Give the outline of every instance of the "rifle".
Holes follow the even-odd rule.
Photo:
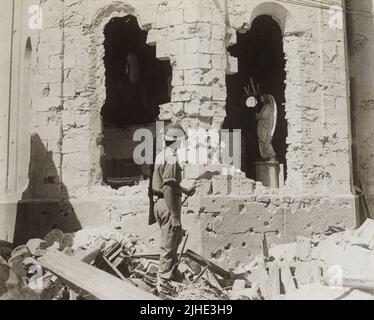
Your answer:
[[[154,213],[154,206],[155,208],[154,198],[153,185],[152,187],[153,181],[153,177],[155,166],[156,152],[156,139],[154,139],[153,154],[153,163],[150,168],[149,186],[148,190],[149,204],[149,218],[148,223],[150,226],[156,223],[156,219]]]

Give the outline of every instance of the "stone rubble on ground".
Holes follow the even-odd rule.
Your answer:
[[[342,231],[337,230],[320,235],[316,235],[311,238],[298,237],[295,243],[274,246],[269,249],[269,257],[258,257],[250,264],[241,268],[236,272],[246,272],[246,276],[252,284],[252,289],[257,288],[258,296],[263,299],[298,300],[346,300],[367,299],[374,300],[374,220],[368,220],[358,229],[353,231],[349,230]],[[275,269],[275,277],[271,272]]]
[[[269,250],[269,257],[258,256],[251,263],[239,265],[235,270],[230,270],[230,278],[224,279],[207,268],[186,257],[182,259],[179,270],[183,279],[178,283],[173,283],[171,299],[230,300],[374,300],[374,220],[368,220],[358,229],[353,231],[332,228],[323,234],[315,235],[310,238],[298,237],[295,243],[273,246]],[[31,267],[35,261],[49,251],[60,251],[71,256],[80,256],[98,243],[102,243],[102,257],[119,249],[125,255],[119,256],[116,273],[99,259],[92,262],[95,267],[111,273],[115,276],[122,272],[136,286],[153,293],[158,265],[158,261],[147,258],[130,259],[140,254],[150,254],[145,246],[136,238],[113,226],[105,226],[94,228],[86,228],[74,234],[65,234],[59,230],[53,230],[43,239],[31,239],[25,244],[14,249],[10,243],[0,242],[0,300],[28,300],[51,299],[66,299],[66,287],[48,272],[44,273],[42,279],[45,289],[41,290],[33,289],[32,282],[35,272]]]

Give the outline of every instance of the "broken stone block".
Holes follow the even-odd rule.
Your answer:
[[[354,236],[356,236],[362,239],[366,242],[369,243],[373,241],[374,241],[374,220],[370,219],[367,219],[365,223],[358,229],[354,232]]]
[[[60,245],[61,245],[65,236],[65,235],[61,230],[55,229],[50,232],[50,233],[46,235],[44,239],[47,243],[47,247],[51,247],[56,242]]]
[[[314,283],[303,286],[298,290],[289,292],[281,299],[284,300],[335,300],[344,295],[352,289],[347,288],[339,290],[335,290],[323,285]]]
[[[0,280],[0,298],[2,301],[2,297],[5,293],[6,295],[7,289],[7,288],[5,284],[6,283],[2,283]]]
[[[37,293],[26,286],[25,286],[20,289],[16,289],[16,288],[10,290],[1,297],[2,300],[19,301],[31,301],[40,300],[40,296]]]
[[[275,300],[280,294],[280,269],[278,264],[276,263],[269,263],[269,276],[268,283],[270,296],[271,300]]]
[[[355,236],[351,236],[353,235],[349,236],[344,236],[343,241],[347,244],[355,246],[359,246],[367,249],[371,249],[370,247],[370,243],[365,240],[365,239]]]
[[[298,288],[299,288],[303,285],[304,285],[308,284],[312,282],[312,273],[314,266],[314,262],[304,262],[298,261],[294,263],[295,271],[295,276]]]
[[[0,283],[4,283],[8,281],[9,276],[10,268],[7,264],[4,264],[0,263]]]
[[[16,261],[21,261],[21,262],[28,257],[32,256],[30,251],[26,245],[25,245],[17,247],[13,250],[10,258],[8,262],[10,264]]]
[[[17,276],[17,275],[8,265],[4,264],[0,264],[0,297],[10,289],[16,288],[20,288],[23,284],[21,278]],[[5,292],[4,290],[5,287]]]
[[[342,253],[341,265],[344,271],[346,276],[350,276],[354,277],[355,276],[362,277],[362,272],[365,268],[366,265],[368,265],[370,257],[373,253],[369,250],[361,247],[355,246],[348,246]]]
[[[269,255],[275,259],[275,261],[285,260],[289,262],[293,261],[295,259],[296,255],[296,243],[290,243],[292,244],[276,245],[272,246],[269,251]]]
[[[7,247],[1,247],[0,250],[0,257],[6,261],[8,261],[12,254],[12,249],[11,249]]]
[[[265,268],[265,266],[263,262],[262,263],[258,263],[258,265],[253,269],[249,279],[252,283],[253,284],[253,288],[259,288],[261,292],[262,297],[266,300],[268,300],[271,298],[271,294],[268,286],[268,282],[269,276]]]
[[[64,249],[63,250],[62,252],[67,255],[70,256],[74,256],[75,252],[71,247],[68,247]]]
[[[231,182],[230,189],[230,194],[233,195],[240,195],[240,183],[242,178],[238,176],[233,176],[231,180],[229,181]]]
[[[232,291],[241,291],[241,290],[245,289],[246,283],[246,281],[244,280],[235,280],[234,285],[233,283]]]
[[[208,197],[201,197],[200,201],[201,209],[201,210],[205,210],[202,212],[216,213],[220,213],[227,209],[228,203],[227,195],[226,197],[210,197],[206,196]]]
[[[318,246],[319,248],[319,254],[318,258],[322,261],[326,263],[328,265],[341,265],[344,249],[344,245],[339,245],[329,239],[328,239],[321,241]]]
[[[213,195],[228,195],[229,193],[229,178],[224,176],[218,176],[213,178],[213,183],[212,181],[213,187]]]
[[[296,248],[296,258],[301,261],[307,261],[310,259],[311,251],[312,246],[311,241],[309,238],[301,237],[297,237]]]
[[[9,264],[11,268],[11,269],[18,277],[23,278],[27,276],[27,272],[23,263],[24,262],[20,260],[16,260]]]
[[[240,195],[249,195],[254,193],[255,187],[255,181],[254,181],[250,179],[245,178],[241,178],[240,183]]]
[[[290,269],[290,265],[285,261],[282,261],[280,265],[281,271],[280,269],[281,277],[281,281],[286,294],[287,293],[288,293],[296,290],[296,286],[295,281]]]
[[[48,247],[47,251],[50,252],[60,251],[60,244],[57,242],[55,242],[52,246]]]
[[[43,240],[39,239],[32,239],[28,241],[26,245],[29,250],[33,256],[40,256],[41,252],[42,251],[47,249],[47,242]]]
[[[312,270],[312,282],[319,284],[322,284],[323,271],[322,267],[317,264],[314,264],[314,266]]]
[[[351,300],[349,301],[357,300],[361,301],[366,300],[374,300],[374,295],[370,294],[370,293],[359,290],[354,290],[348,293],[346,293],[348,294],[341,299],[344,300]]]
[[[63,250],[69,247],[72,247],[74,243],[74,234],[68,233],[70,234],[66,234],[63,239],[61,243],[60,250]]]
[[[231,300],[260,300],[260,296],[258,290],[254,288],[245,288],[245,289],[237,291],[233,291],[230,295]]]
[[[369,279],[369,280],[374,278],[373,274],[374,266],[374,252],[370,251],[366,256],[365,258],[365,262],[360,271],[361,278],[364,279]]]

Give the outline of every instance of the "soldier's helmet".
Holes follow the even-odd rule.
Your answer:
[[[181,125],[174,123],[170,123],[172,124],[168,124],[165,129],[165,141],[172,142],[180,141],[186,138],[187,135]]]

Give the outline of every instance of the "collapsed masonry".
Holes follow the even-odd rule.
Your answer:
[[[148,168],[135,166],[131,157],[134,146],[131,135],[138,126],[154,128],[155,119],[177,121],[185,128],[242,129],[245,150],[243,173],[222,176],[223,165],[185,166],[184,181],[200,180],[202,186],[195,197],[189,201],[185,210],[185,226],[195,237],[191,244],[195,250],[225,266],[233,267],[240,262],[248,262],[260,251],[264,233],[270,243],[280,244],[295,241],[297,236],[323,232],[329,226],[356,227],[356,199],[352,192],[349,106],[348,101],[345,38],[344,30],[330,27],[328,10],[261,1],[186,1],[182,0],[154,1],[84,1],[67,0],[58,4],[52,0],[42,2],[45,18],[43,30],[29,32],[20,26],[16,35],[20,40],[29,38],[26,47],[25,75],[31,79],[32,90],[23,90],[21,101],[27,101],[27,108],[19,109],[16,114],[29,114],[32,134],[30,146],[28,133],[19,133],[18,143],[10,143],[4,169],[7,175],[1,182],[1,236],[17,244],[25,243],[28,239],[45,236],[53,228],[73,233],[83,227],[122,222],[141,236],[150,235],[146,241],[157,243],[154,229],[146,227],[148,208]],[[280,188],[269,188],[254,179],[254,158],[250,121],[246,122],[246,110],[238,109],[239,97],[235,91],[252,77],[266,90],[272,91],[280,108],[275,144],[287,181],[280,181]],[[265,60],[260,70],[259,52],[268,51],[269,60],[278,62],[272,69]],[[18,96],[23,87],[21,81],[12,94]],[[255,48],[251,45],[263,38],[262,46]],[[23,1],[20,11],[27,7]],[[254,62],[248,60],[247,51]]]
[[[180,274],[179,279],[165,284],[160,295],[156,288],[159,255],[150,248],[147,242],[128,234],[121,228],[107,227],[83,229],[75,234],[65,234],[59,230],[53,230],[43,239],[31,239],[27,244],[13,249],[10,244],[0,243],[0,300],[7,300],[138,300],[168,299],[185,300],[364,300],[374,300],[374,279],[372,273],[374,265],[374,220],[367,220],[363,226],[356,230],[345,230],[335,227],[331,227],[323,233],[310,238],[298,237],[297,242],[284,245],[268,247],[265,235],[262,248],[263,254],[258,256],[248,264],[243,263],[235,268],[228,271],[182,246],[180,253],[177,268]],[[189,240],[186,236],[184,244]]]

